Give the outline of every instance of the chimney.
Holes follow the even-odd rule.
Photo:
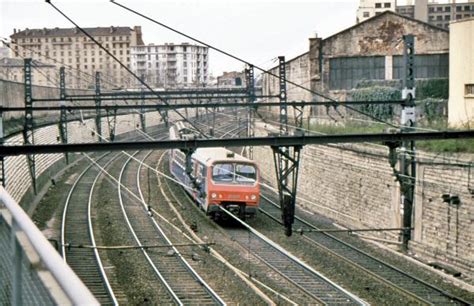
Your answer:
[[[114,28],[112,25],[110,28],[110,33],[112,34],[114,30]]]
[[[17,33],[17,29],[15,28],[13,30],[15,35]]]
[[[322,66],[321,68],[322,52],[322,39],[317,37],[317,33],[314,33],[309,39],[309,50],[310,72],[310,77],[311,81],[319,81],[321,78]]]

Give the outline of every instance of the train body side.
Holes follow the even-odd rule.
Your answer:
[[[222,211],[218,208],[221,206],[229,210],[243,219],[257,214],[260,198],[259,172],[256,164],[252,161],[234,153],[224,148],[206,148],[204,149],[197,149],[192,156],[192,174],[194,178],[194,185],[192,180],[186,172],[185,165],[185,154],[179,150],[174,149],[169,151],[169,163],[170,171],[175,178],[185,186],[185,190],[189,193],[199,206],[209,215],[216,219],[222,218]],[[177,131],[172,128],[170,131],[170,139],[177,139]],[[226,168],[230,169],[226,175]]]

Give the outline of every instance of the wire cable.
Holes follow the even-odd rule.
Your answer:
[[[255,65],[243,59],[229,53],[219,48],[213,46],[200,40],[171,27],[149,17],[123,5],[119,3],[114,0],[109,0],[114,4],[139,16],[148,20],[169,30],[185,37],[203,45],[209,48],[225,55],[248,65],[248,66],[252,66],[264,73],[274,77],[281,78],[270,71]],[[287,83],[309,92],[325,99],[333,102],[337,105],[342,105],[342,106],[360,114],[371,118],[372,119],[388,125],[393,126],[393,124],[384,121],[370,114],[361,111],[355,108],[340,102],[328,96],[316,91],[303,86],[292,81],[290,81],[285,78],[284,81]],[[48,2],[51,0],[45,0]]]
[[[123,68],[158,98],[162,102],[169,107],[169,103],[164,99],[155,91],[144,81],[114,55],[91,35],[76,23],[52,3],[51,0],[44,0],[49,4],[60,14],[64,17],[70,22],[79,30],[103,50]],[[193,125],[194,124],[179,112],[172,110],[180,117],[187,122],[192,126],[205,138],[210,138],[206,134]],[[163,119],[163,120],[167,120],[166,115],[159,111],[160,115]]]

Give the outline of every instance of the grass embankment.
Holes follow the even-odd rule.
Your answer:
[[[438,153],[474,153],[474,139],[455,139],[437,140],[417,141],[416,147],[421,150]],[[348,123],[343,126],[335,125],[324,125],[320,124],[316,125],[311,125],[310,130],[314,132],[328,134],[353,134],[376,133],[384,133],[384,125],[378,124],[369,125],[353,123]],[[429,129],[440,131],[456,131],[456,129],[448,128],[446,122],[439,122],[428,125],[430,126],[420,126],[420,128]],[[464,128],[461,130],[465,130],[469,128]],[[419,132],[423,132],[423,130],[419,130]]]

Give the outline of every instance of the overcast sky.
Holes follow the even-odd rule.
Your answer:
[[[116,0],[120,3],[179,30],[264,68],[269,68],[276,65],[272,59],[284,54],[288,59],[308,51],[308,38],[315,33],[324,38],[355,24],[358,0],[154,0]],[[167,42],[181,43],[189,40],[129,12],[105,0],[51,0],[55,5],[82,27],[109,26],[128,26],[141,25],[144,42],[159,44]],[[12,29],[66,27],[74,26],[43,0],[0,0],[0,37],[7,38],[14,33]],[[214,76],[220,75],[223,71],[242,70],[244,64],[211,51],[210,56],[210,69]]]

